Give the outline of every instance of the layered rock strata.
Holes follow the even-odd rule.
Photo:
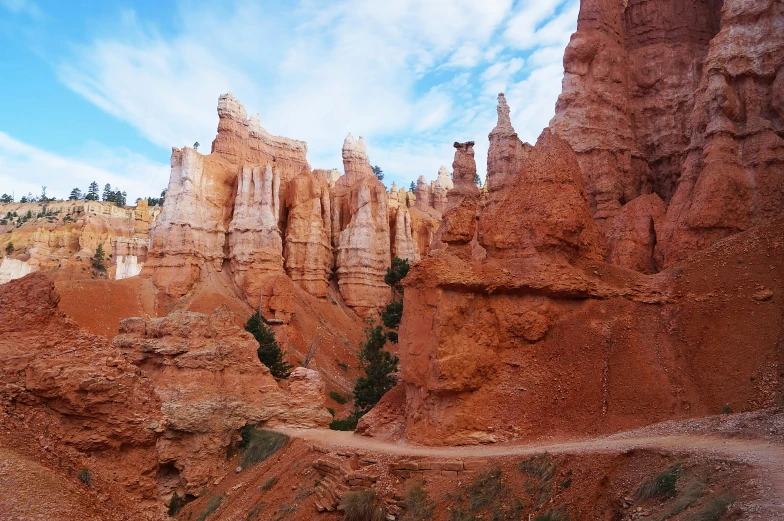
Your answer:
[[[271,318],[288,321],[294,308],[284,302],[292,293],[283,276],[318,298],[325,298],[333,278],[344,302],[361,316],[368,316],[388,302],[390,288],[382,281],[393,255],[415,260],[426,254],[442,213],[432,206],[445,207],[449,173],[445,169],[427,193],[436,193],[436,199],[423,197],[418,204],[414,193],[396,189],[389,193],[373,174],[364,139],[347,135],[342,150],[345,174],[341,176],[336,170],[311,170],[305,157],[307,149],[305,143],[270,135],[259,126],[258,116],[248,119],[244,107],[230,94],[219,97],[219,129],[210,155],[204,156],[190,148],[173,149],[171,178],[163,213],[152,234],[152,250],[142,272],[169,298],[180,298],[192,290],[197,283],[229,268],[236,292],[252,307],[269,311]]]

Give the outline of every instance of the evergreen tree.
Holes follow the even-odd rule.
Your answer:
[[[392,287],[396,294],[402,297],[403,289],[401,282],[405,277],[409,271],[410,267],[408,260],[395,257],[392,260],[392,266],[386,270],[387,272],[384,278],[384,282]]]
[[[12,242],[9,242],[6,247],[5,250],[7,255],[10,256],[14,251],[14,247]]]
[[[383,181],[384,177],[384,175],[383,171],[380,167],[376,165],[377,166],[372,166],[372,170],[374,174],[378,179],[379,181]]]
[[[269,368],[273,376],[277,378],[287,378],[291,371],[291,367],[284,359],[273,333],[264,323],[258,311],[247,320],[244,328],[253,335],[259,345],[257,352],[260,361]]]
[[[383,349],[387,339],[380,325],[366,330],[367,338],[358,356],[366,374],[357,379],[354,390],[354,402],[356,411],[363,415],[373,408],[385,393],[391,389],[397,383],[394,374],[397,370],[398,357]]]
[[[50,201],[46,194],[47,186],[42,186],[42,190],[41,194],[39,198],[39,201],[44,202]]]
[[[0,203],[12,203],[15,201],[14,200],[13,196],[3,193],[0,197]]]
[[[416,188],[416,184],[413,180],[410,184],[409,190],[412,192],[415,192]]]
[[[197,151],[200,145],[201,144],[197,141],[196,141],[193,146],[193,148],[196,152]]]
[[[97,271],[102,272],[106,272],[106,268],[103,261],[105,260],[105,253],[103,247],[101,243],[99,243],[92,258],[92,265]]]
[[[114,192],[112,191],[111,186],[108,182],[104,187],[103,191],[102,200],[105,201],[112,201],[114,196]]]
[[[85,200],[90,200],[97,201],[99,198],[99,187],[97,182],[93,181],[89,186],[87,195],[85,196]]]
[[[482,184],[481,183],[481,179],[478,173],[475,173],[474,178],[474,182],[476,186],[481,188]]]
[[[82,199],[82,193],[80,189],[78,188],[74,188],[71,192],[69,196],[69,200],[78,200]]]

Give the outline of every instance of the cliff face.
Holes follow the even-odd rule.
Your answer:
[[[191,292],[198,282],[228,271],[238,294],[252,307],[264,310],[274,318],[288,322],[292,310],[290,281],[314,296],[325,299],[332,279],[345,303],[361,316],[371,315],[388,301],[391,292],[382,280],[393,255],[416,260],[428,252],[434,231],[441,217],[437,207],[445,206],[448,172],[443,172],[434,187],[437,198],[420,198],[429,204],[416,203],[414,193],[393,189],[389,194],[373,174],[364,139],[348,135],[343,145],[344,176],[333,170],[311,170],[306,159],[307,145],[302,142],[270,135],[260,126],[258,116],[248,119],[244,107],[230,94],[221,96],[218,103],[219,124],[211,155],[203,156],[191,148],[173,149],[171,178],[162,215],[153,232],[150,259],[142,273],[170,298],[177,299]]]
[[[504,99],[499,97],[499,127],[506,131],[491,133],[492,191],[480,192],[469,184],[475,170],[472,142],[455,144],[454,189],[448,192],[449,205],[436,236],[440,248],[413,266],[407,278],[399,347],[406,406],[391,407],[382,400],[381,410],[403,410],[404,417],[391,423],[404,426],[407,439],[422,444],[474,444],[550,435],[582,435],[616,431],[667,419],[715,413],[728,403],[737,411],[769,405],[784,386],[777,369],[784,361],[778,348],[780,304],[771,297],[784,290],[780,276],[784,231],[778,218],[698,253],[671,269],[650,277],[658,228],[665,218],[666,204],[656,193],[636,197],[609,221],[593,217],[588,179],[580,164],[580,157],[564,139],[545,128],[534,147],[513,145]],[[371,416],[363,426],[366,432],[375,432]],[[737,287],[737,276],[750,283]],[[704,316],[711,316],[711,327],[706,326]],[[716,297],[732,293],[732,300]],[[753,383],[764,377],[765,385]],[[601,227],[610,223],[606,235]]]
[[[105,275],[94,271],[90,260],[100,243],[106,256],[107,277],[119,279],[137,275],[146,261],[150,239],[150,228],[157,219],[161,211],[160,207],[149,207],[146,201],[139,201],[136,207],[119,207],[114,204],[95,201],[69,201],[41,203],[20,203],[0,204],[0,233],[2,237],[3,267],[0,267],[0,284],[34,271],[47,271],[57,280],[83,280]],[[6,252],[7,244],[13,244],[13,252]]]
[[[656,219],[654,264],[659,270],[724,237],[782,215],[784,146],[780,88],[784,55],[782,29],[784,6],[772,0],[701,0],[689,3],[678,0],[631,0],[627,2],[583,0],[577,30],[565,52],[563,89],[550,128],[569,143],[578,155],[593,214],[603,232],[608,233],[623,207],[641,195],[656,194],[667,204],[666,217]]]

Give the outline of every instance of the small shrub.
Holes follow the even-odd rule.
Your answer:
[[[84,467],[85,468],[82,468],[79,474],[79,480],[84,484],[89,487],[92,483],[92,477],[90,472],[88,468]]]
[[[569,488],[572,482],[572,478],[567,478],[567,479],[562,482],[561,482],[560,486],[562,489],[566,489]]]
[[[557,465],[551,459],[549,454],[546,451],[545,453],[528,458],[520,462],[518,466],[519,470],[524,473],[541,480],[546,481],[553,477],[557,469]]]
[[[207,505],[205,509],[196,519],[196,521],[204,521],[214,512],[219,508],[226,494],[222,494],[218,496],[211,496],[208,500]]]
[[[329,427],[331,430],[348,431],[353,431],[355,430],[359,420],[363,414],[356,411],[354,411],[350,414],[344,419],[335,419],[330,423]]]
[[[435,503],[429,499],[426,492],[421,485],[417,483],[409,487],[406,491],[405,495],[406,509],[406,513],[401,519],[404,521],[424,521],[431,518],[435,510]]]
[[[335,414],[335,410],[333,408],[329,407],[326,408],[326,409],[331,415],[334,419]]]
[[[546,512],[535,517],[533,521],[570,521],[570,517],[566,511],[563,507],[556,508],[547,510]]]
[[[721,412],[723,414],[731,414],[732,412],[732,407],[728,404],[726,404],[722,407]]]
[[[519,501],[512,501],[512,505],[508,508],[505,507],[508,490],[501,480],[502,472],[499,466],[480,474],[468,485],[459,489],[455,493],[447,496],[454,500],[454,505],[450,513],[449,521],[472,521],[476,519],[508,520],[519,519],[522,512],[522,506]]]
[[[339,393],[335,391],[331,391],[330,390],[329,395],[333,400],[339,404],[343,405],[343,404],[347,403],[347,399],[342,395]]]
[[[241,452],[241,464],[242,468],[248,468],[264,460],[285,446],[289,439],[289,437],[283,434],[266,430],[259,430],[254,426],[250,425],[245,427],[241,430],[241,441],[239,445]]]
[[[9,255],[13,254],[15,248],[12,242],[9,242],[6,246],[5,250],[7,255]]]
[[[261,502],[254,506],[248,513],[246,517],[246,521],[259,521],[259,517],[262,511],[266,505],[266,502]]]
[[[343,362],[337,362],[338,367],[342,370],[342,371],[347,372],[349,368],[348,364],[347,364]]]
[[[677,494],[676,484],[678,480],[680,472],[680,466],[676,464],[671,466],[661,473],[652,478],[646,478],[641,484],[636,494],[639,499],[648,499],[656,497],[664,497],[668,498],[673,497]]]
[[[261,489],[265,491],[267,491],[271,489],[277,484],[278,480],[277,476],[272,476],[262,485]]]
[[[344,521],[386,521],[386,510],[383,504],[372,489],[367,489],[358,491],[348,492],[343,498],[341,505],[344,510]]]
[[[698,500],[705,489],[705,483],[698,477],[692,474],[686,473],[678,481],[678,488],[675,499],[661,515],[659,520],[666,520],[679,514],[688,508]]]
[[[735,498],[731,496],[718,496],[710,499],[703,505],[685,517],[684,521],[719,521],[721,518],[727,511],[728,506],[735,501]]]
[[[186,498],[180,497],[176,491],[175,491],[170,500],[168,507],[168,515],[173,516],[179,513],[183,507],[187,502]]]

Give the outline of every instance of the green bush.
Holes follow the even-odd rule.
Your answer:
[[[359,420],[363,414],[355,410],[351,413],[344,419],[333,419],[329,426],[330,430],[349,431],[353,431],[355,430]]]
[[[79,474],[79,480],[88,487],[92,485],[92,477],[90,472],[88,468],[84,467],[85,468],[82,468]]]
[[[105,255],[102,244],[99,243],[91,260],[93,268],[100,272],[106,272],[107,269],[105,265],[104,266]]]
[[[335,391],[329,391],[329,396],[336,402],[341,405],[347,403],[347,399],[342,395],[339,393]]]
[[[663,472],[652,478],[646,478],[641,484],[636,494],[639,499],[648,499],[656,497],[663,497],[667,498],[674,497],[677,493],[676,485],[680,474],[680,466],[676,464],[669,467]]]
[[[248,468],[264,460],[285,446],[289,439],[289,437],[283,434],[266,430],[259,430],[255,426],[249,425],[240,430],[241,438],[239,446],[241,453],[241,464],[242,468]]]
[[[344,521],[386,521],[386,509],[384,505],[377,496],[374,490],[370,489],[348,492],[343,498],[341,505],[344,510]]]
[[[333,408],[329,407],[326,408],[326,409],[333,417],[334,419],[335,414],[335,410]]]
[[[257,352],[258,357],[261,362],[269,368],[273,376],[280,379],[287,378],[291,372],[291,366],[284,360],[282,351],[280,349],[273,333],[263,321],[258,311],[247,320],[244,328],[253,335],[259,345]]]
[[[14,247],[12,242],[9,242],[6,246],[5,250],[7,255],[9,255],[13,254],[14,250]]]
[[[394,290],[402,294],[403,288],[401,283],[408,273],[410,268],[408,260],[395,257],[392,260],[391,267],[387,269],[384,281],[387,285],[391,286]]]

